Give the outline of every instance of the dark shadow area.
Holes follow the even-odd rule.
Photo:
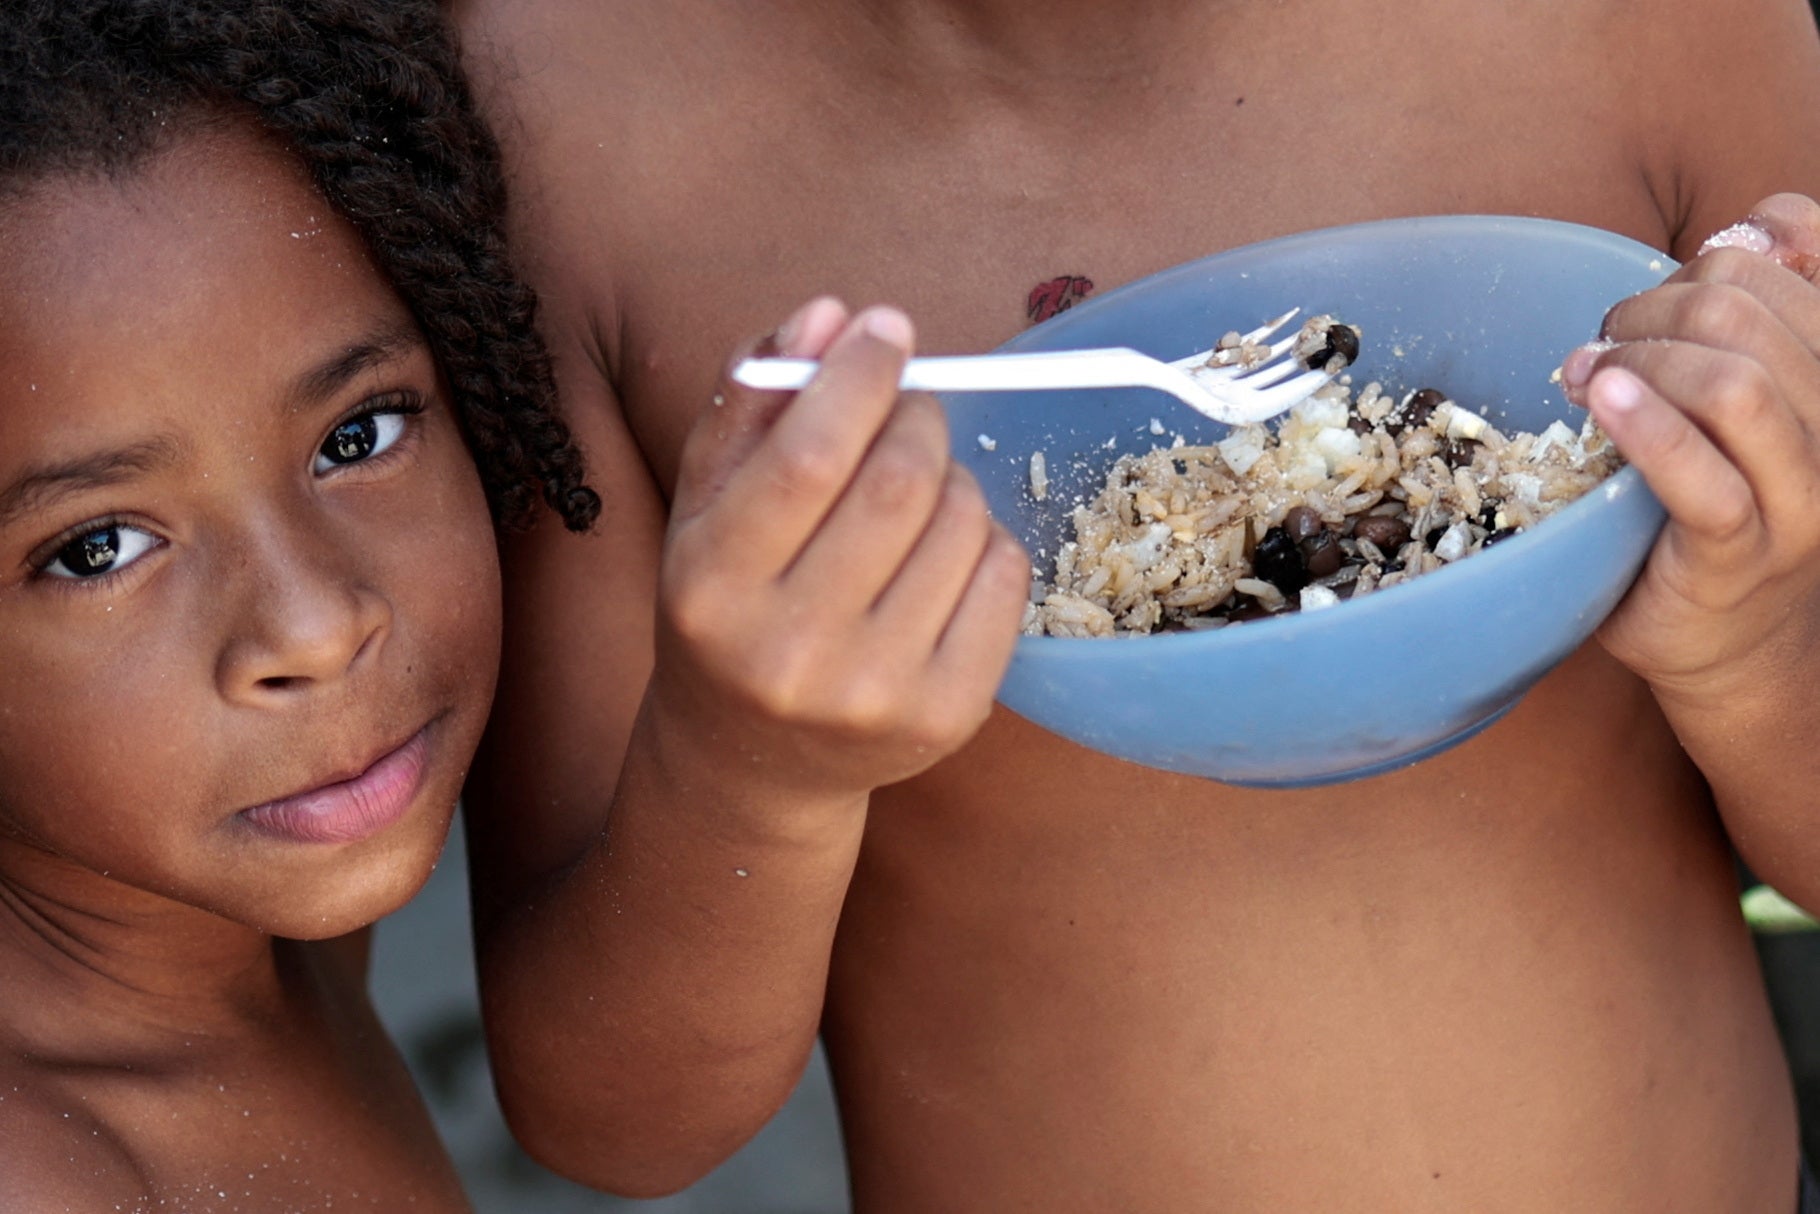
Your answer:
[[[1804,1151],[1809,1160],[1820,1160],[1820,932],[1757,937],[1757,949],[1768,985],[1770,998],[1792,1072],[1801,1113]]]
[[[1785,934],[1756,934],[1754,939],[1769,998],[1791,1072],[1799,1109],[1804,1153],[1809,1161],[1820,1161],[1820,931]],[[1747,890],[1758,884],[1757,878],[1740,859],[1737,863],[1740,890]],[[1812,0],[1819,9],[1820,0]]]

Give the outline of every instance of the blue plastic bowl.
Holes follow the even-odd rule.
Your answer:
[[[1505,713],[1527,689],[1589,637],[1630,585],[1665,519],[1663,510],[1635,471],[1628,468],[1533,530],[1422,578],[1320,612],[1287,615],[1216,630],[1120,639],[1023,638],[998,694],[1003,705],[1063,737],[1132,762],[1239,784],[1290,787],[1358,778],[1412,763],[1464,740]],[[1566,352],[1595,335],[1611,303],[1658,283],[1675,264],[1655,249],[1599,229],[1527,218],[1454,216],[1395,220],[1310,232],[1237,249],[1158,273],[1070,310],[1005,344],[1005,351],[1127,345],[1164,358],[1179,358],[1291,307],[1335,314],[1364,332],[1354,383],[1377,380],[1396,392],[1432,386],[1509,430],[1539,431],[1558,418],[1577,428],[1582,417],[1550,379]],[[1152,417],[1194,442],[1217,439],[1225,430],[1154,390],[954,394],[946,398],[957,457],[981,479],[994,514],[1022,539],[1047,576],[1077,500],[1094,496],[1118,453],[1156,446]],[[1044,452],[1051,488],[1041,503],[1028,492],[1029,457]]]

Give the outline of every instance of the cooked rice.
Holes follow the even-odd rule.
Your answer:
[[[1557,420],[1539,434],[1502,434],[1483,418],[1428,390],[1395,400],[1373,382],[1356,392],[1342,379],[1291,411],[1273,432],[1260,424],[1236,428],[1215,445],[1166,447],[1116,460],[1099,495],[1073,512],[1074,535],[1056,554],[1054,581],[1042,586],[1026,614],[1025,633],[1075,637],[1138,635],[1164,630],[1205,629],[1280,611],[1317,609],[1397,584],[1461,559],[1528,527],[1588,491],[1622,465],[1620,456],[1589,418],[1578,433]],[[1365,523],[1364,531],[1387,539],[1389,551],[1356,532],[1367,518],[1397,521]],[[1314,559],[1318,574],[1308,570],[1310,546],[1339,549]]]

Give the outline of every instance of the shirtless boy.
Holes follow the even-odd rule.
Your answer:
[[[1677,336],[1603,356],[1589,402],[1679,512],[1626,611],[1497,726],[1437,759],[1368,781],[1296,792],[1256,792],[1135,768],[1066,744],[1000,709],[951,755],[1003,654],[979,640],[974,677],[880,677],[920,661],[867,623],[840,576],[860,564],[885,603],[894,587],[851,517],[911,517],[952,536],[954,626],[998,628],[1007,567],[946,465],[925,401],[880,406],[905,335],[866,338],[829,302],[802,312],[777,344],[828,357],[825,384],[785,403],[715,387],[729,351],[813,295],[902,306],[932,353],[986,350],[1062,304],[1181,261],[1291,231],[1399,215],[1486,212],[1546,216],[1615,230],[1685,259],[1771,194],[1820,194],[1820,40],[1800,0],[1608,0],[1579,4],[802,0],[763,5],[603,0],[465,0],[458,15],[507,147],[569,416],[599,474],[611,527],[588,539],[545,526],[507,552],[508,631],[502,699],[473,796],[484,993],[502,1097],[525,1145],[559,1170],[602,1187],[647,1194],[685,1185],[748,1137],[788,1094],[820,1025],[838,1086],[856,1207],[867,1214],[1006,1210],[1792,1211],[1799,1152],[1790,1087],[1737,901],[1729,842],[1795,900],[1820,904],[1819,749],[1811,693],[1820,664],[1814,535],[1699,514],[1705,473],[1722,504],[1814,516],[1820,306],[1808,282],[1738,249],[1613,319],[1614,337]],[[1755,406],[1785,455],[1771,492],[1712,461]],[[745,507],[786,498],[800,554],[735,551],[764,539],[716,494]],[[1789,243],[1815,239],[1813,214],[1783,198],[1764,221]],[[848,490],[820,532],[799,517],[828,481]],[[1733,609],[1710,591],[1725,560],[1752,594]]]

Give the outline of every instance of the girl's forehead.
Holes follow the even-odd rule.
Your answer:
[[[320,285],[346,292],[385,289],[359,237],[318,192],[300,165],[263,135],[236,127],[202,127],[120,177],[75,173],[48,178],[13,196],[0,215],[0,273],[8,283],[49,304],[104,306],[111,300],[149,320],[178,313],[186,302],[181,292],[210,288],[230,300],[241,294],[281,294]],[[220,322],[233,320],[232,310],[213,308]],[[194,323],[207,319],[206,310],[188,317]]]
[[[257,132],[235,128],[204,128],[155,155],[126,177],[66,176],[44,181],[9,199],[0,230],[0,402],[26,376],[32,392],[77,401],[126,400],[244,399],[270,395],[325,354],[378,328],[409,324],[408,312],[377,271],[357,234],[322,198],[299,165]]]

